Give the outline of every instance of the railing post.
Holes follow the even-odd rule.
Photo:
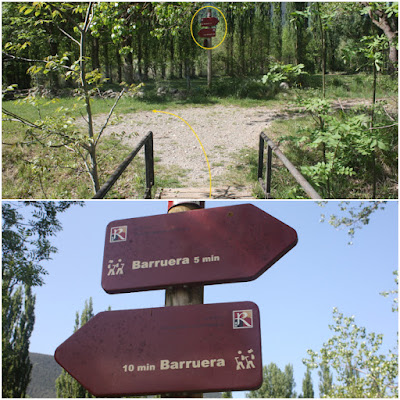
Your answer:
[[[265,186],[266,198],[271,198],[271,184],[272,164],[272,149],[267,143],[267,164],[266,169]]]
[[[125,159],[117,168],[107,181],[93,197],[93,199],[97,199],[104,198],[105,196],[118,179],[128,166],[143,146],[145,147],[146,180],[146,187],[145,198],[151,198],[151,187],[154,183],[154,167],[153,144],[153,135],[150,130],[141,140],[136,147]]]
[[[144,145],[145,159],[146,181],[146,191],[145,198],[150,200],[151,196],[151,188],[154,184],[154,165],[153,142],[153,136],[152,132],[149,132],[149,135],[147,140]]]
[[[264,140],[262,136],[260,134],[259,145],[259,149],[258,168],[258,178],[259,180],[262,179],[263,175],[263,164],[264,146]]]
[[[265,190],[267,198],[270,198],[270,190],[272,163],[272,150],[275,154],[288,170],[294,178],[300,185],[310,198],[315,199],[321,199],[321,197],[303,176],[279,149],[265,134],[266,133],[261,132],[260,137],[267,143],[268,149],[268,155],[266,177]],[[260,181],[263,187],[264,186],[261,179]]]

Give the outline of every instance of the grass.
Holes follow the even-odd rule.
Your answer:
[[[269,128],[267,134],[271,139],[280,144],[280,148],[290,161],[300,170],[300,166],[315,165],[318,161],[322,161],[320,149],[311,149],[304,145],[300,145],[291,139],[296,137],[307,136],[307,132],[298,130],[300,126],[302,129],[314,127],[314,122],[311,116],[304,116],[295,119],[274,121]],[[332,198],[367,199],[372,198],[372,182],[371,163],[370,159],[359,155],[353,159],[351,165],[357,173],[352,177],[337,177],[335,181],[331,182],[332,190],[335,194]],[[398,164],[397,127],[393,127],[386,132],[392,139],[392,147],[387,151],[381,151],[377,153],[377,198],[385,198],[394,199],[398,197],[397,187],[398,177]],[[276,168],[276,172],[272,173],[273,186],[275,180],[278,182],[275,196],[275,191],[272,192],[274,197],[283,198],[292,198],[290,193],[285,193],[282,188],[284,182],[288,181],[287,170],[284,168]],[[324,192],[320,187],[313,185],[322,197],[326,197]],[[302,192],[296,189],[293,193],[296,199],[298,195],[302,196]],[[361,109],[360,110],[348,111],[348,113],[369,112],[365,110]],[[377,117],[377,125],[386,125],[382,120],[380,123]],[[312,184],[312,179],[305,177]],[[341,113],[337,110],[336,114]]]
[[[217,181],[222,180],[231,186],[240,187],[248,186],[252,188],[252,195],[256,198],[261,199],[265,198],[265,194],[258,180],[258,150],[249,147],[245,147],[236,153],[232,154],[233,161],[228,167],[227,172],[224,177],[219,177]],[[273,156],[271,182],[271,194],[272,198],[292,199],[298,199],[307,198],[307,196],[300,186],[289,172],[277,158]],[[263,175],[265,178],[265,170]]]
[[[3,198],[14,199],[30,198],[43,199],[57,198],[61,199],[72,198],[91,198],[93,194],[91,188],[91,182],[82,165],[77,165],[72,154],[63,150],[45,149],[38,146],[26,147],[15,147],[3,146]],[[127,168],[105,198],[143,198],[145,191],[145,170],[143,150],[138,155]],[[101,177],[101,185],[105,182],[124,158],[130,153],[131,149],[110,138],[105,138],[99,146],[99,154],[109,154],[104,158],[99,156],[99,172]],[[177,166],[161,167],[159,158],[155,158],[155,182],[152,190],[153,196],[160,188],[171,187],[182,187],[182,181],[186,175],[186,171]],[[55,162],[57,167],[36,168],[32,161],[36,158]],[[16,132],[13,139],[17,140],[20,133]]]
[[[20,124],[4,121],[2,130],[3,144],[3,198],[92,198],[91,182],[82,165],[78,163],[72,153],[63,149],[47,149],[37,145],[21,147],[15,144],[24,141],[26,127]],[[156,109],[161,110],[186,107],[206,107],[211,105],[232,106],[247,108],[262,106],[283,108],[296,98],[297,92],[293,90],[273,96],[260,96],[263,88],[246,80],[227,78],[214,78],[214,89],[208,90],[205,77],[191,80],[191,89],[188,93],[186,80],[169,80],[161,82],[147,82],[143,89],[145,95],[142,99],[125,96],[119,102],[116,112],[123,118],[123,114]],[[76,97],[65,97],[57,99],[36,99],[37,105],[12,101],[3,101],[4,108],[29,120],[34,121],[57,115],[57,110],[62,107],[64,112],[74,118],[80,118],[84,110],[84,103]],[[263,197],[257,179],[257,164],[258,156],[255,150],[245,148],[237,154],[233,155],[233,161],[224,177],[215,179],[215,183],[222,179],[226,179],[236,186],[251,185],[256,196]],[[344,98],[369,99],[372,77],[360,74],[355,76],[339,75],[327,75],[327,98],[331,99]],[[144,190],[144,162],[142,156],[133,161],[109,194],[107,198],[135,198],[142,197]],[[105,181],[129,152],[131,150],[110,137],[104,137],[99,146],[101,181]],[[272,180],[273,198],[298,198],[305,195],[284,168],[274,161]],[[159,168],[160,158],[155,158],[155,189],[163,187],[179,187],[184,185],[185,171],[176,166]],[[286,134],[295,135],[299,126],[307,126],[313,122],[308,118],[297,118],[286,120],[277,120],[267,134],[274,141]],[[321,75],[310,75],[304,78],[301,92],[308,96],[321,96]],[[378,97],[397,97],[397,85],[388,77],[379,76]],[[289,158],[296,165],[304,165],[314,157],[310,152],[301,151],[285,146]],[[115,99],[92,98],[93,116],[108,113]],[[397,181],[396,174],[390,173],[390,178],[380,181],[380,193],[386,197],[393,197],[393,188]],[[182,98],[176,98],[171,93],[159,98],[156,93],[159,86],[177,89],[187,94]],[[365,185],[362,181],[353,183],[357,188],[351,196],[368,197],[368,190],[360,190]],[[121,90],[116,85],[113,90]],[[222,166],[221,162],[214,166]],[[102,158],[102,154],[109,155]]]

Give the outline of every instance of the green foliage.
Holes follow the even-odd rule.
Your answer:
[[[311,373],[309,369],[308,368],[303,379],[302,386],[302,397],[305,398],[314,398],[314,393],[312,381],[311,377]]]
[[[322,362],[319,367],[318,374],[320,379],[319,386],[319,394],[321,398],[324,397],[328,397],[332,389],[333,377],[330,371],[329,367],[326,363]]]
[[[396,287],[397,287],[395,290],[385,291],[380,293],[382,296],[387,297],[391,295],[394,296],[392,302],[392,312],[398,312],[398,275],[398,271],[393,271],[393,274],[395,278]]]
[[[29,349],[30,339],[33,329],[35,320],[34,311],[36,298],[32,294],[30,285],[21,285],[14,290],[7,277],[2,283],[2,398],[17,397],[25,397],[28,384],[29,384],[32,367],[29,356]]]
[[[367,333],[366,328],[357,326],[354,316],[345,317],[334,307],[333,314],[334,324],[328,326],[334,334],[323,346],[319,352],[308,350],[309,357],[303,360],[304,364],[311,369],[328,365],[335,373],[335,381],[330,388],[324,389],[324,397],[340,397],[344,398],[365,397],[397,397],[398,391],[398,358],[397,351],[383,354],[381,350],[383,334]]]
[[[295,384],[293,376],[293,366],[289,364],[285,366],[284,371],[280,370],[276,364],[270,363],[268,366],[264,366],[263,371],[263,381],[262,385],[259,389],[250,391],[247,397],[252,398],[291,398],[296,397],[296,393],[294,391]]]
[[[50,238],[61,230],[61,225],[57,217],[58,213],[66,211],[73,204],[80,204],[73,202],[25,202],[17,203],[3,202],[2,207],[2,345],[2,355],[3,397],[25,397],[27,387],[29,383],[32,366],[29,357],[29,343],[35,320],[34,314],[35,298],[32,294],[31,287],[43,285],[43,276],[48,273],[41,265],[42,261],[51,259],[51,255],[58,250],[51,245]]]
[[[83,204],[79,202],[62,201],[60,202],[31,202],[27,201],[18,203],[4,202],[2,206],[2,261],[3,265],[2,274],[3,281],[11,288],[18,284],[33,286],[41,286],[44,282],[42,277],[48,273],[40,264],[43,261],[51,259],[51,255],[57,251],[55,247],[51,245],[50,238],[61,230],[61,225],[57,217],[58,213],[66,211],[72,205]],[[25,215],[30,212],[29,217]]]
[[[230,76],[255,76],[267,73],[270,56],[279,61],[305,65],[308,73],[321,69],[321,38],[327,54],[326,64],[334,70],[347,70],[349,65],[337,63],[342,54],[343,45],[350,41],[358,45],[365,31],[366,19],[360,16],[373,12],[384,11],[391,22],[397,14],[397,5],[380,3],[365,7],[359,3],[350,5],[337,3],[323,4],[313,3],[306,7],[307,3],[290,4],[284,7],[279,3],[246,3],[232,4],[228,2],[216,4],[226,16],[229,34],[226,39],[225,50],[221,47],[214,52],[221,61],[215,72],[220,75],[224,73]],[[204,51],[194,44],[189,31],[191,18],[200,4],[187,2],[163,3],[118,3],[101,2],[94,7],[87,33],[88,54],[84,55],[86,62],[92,62],[93,70],[98,68],[105,79],[128,80],[132,83],[135,67],[140,79],[148,79],[150,74],[163,78],[167,75],[183,77],[187,74],[201,76],[204,65]],[[58,79],[64,84],[65,78],[59,67],[62,63],[68,75],[77,72],[72,65],[82,60],[79,50],[71,47],[71,42],[79,41],[80,31],[83,27],[88,3],[45,3],[27,3],[5,4],[3,11],[3,49],[8,53],[24,57],[25,61],[17,71],[18,81],[25,80],[23,76],[31,61],[34,65],[33,71],[42,68],[40,80],[53,86]],[[8,87],[13,76],[12,70],[18,62],[7,59],[3,73]],[[217,30],[222,32],[225,24],[220,23]],[[47,61],[47,71],[43,64],[39,60]],[[71,61],[64,63],[60,61],[66,57]],[[195,21],[194,32],[200,27]],[[29,82],[34,85],[36,77]]]
[[[360,229],[364,226],[369,224],[372,215],[377,211],[384,210],[386,201],[380,201],[360,202],[356,205],[349,201],[341,201],[338,205],[339,214],[331,214],[328,222],[336,229],[347,229],[347,232],[351,240],[348,244],[352,244],[356,230]],[[325,214],[321,214],[320,222],[325,222],[326,217]],[[318,206],[324,207],[328,202],[318,202]]]
[[[298,103],[311,115],[315,122],[314,126],[298,130],[300,136],[286,138],[299,145],[306,146],[312,150],[317,150],[320,155],[314,164],[302,166],[301,171],[305,176],[310,178],[312,183],[316,186],[324,198],[341,198],[346,197],[345,187],[349,177],[356,176],[357,172],[367,164],[376,153],[384,153],[390,151],[393,139],[382,129],[371,129],[369,115],[361,113],[349,113],[333,114],[329,102],[324,99],[313,98],[309,99],[301,99]]]
[[[61,374],[56,381],[56,390],[58,398],[92,398],[95,396],[92,395],[81,385],[71,376],[64,370],[63,370]],[[81,315],[77,312],[75,321],[74,332],[75,332],[81,327],[85,324],[94,316],[93,311],[93,302],[91,297],[89,300],[85,301],[85,305]]]
[[[278,84],[282,82],[287,82],[291,84],[298,82],[299,77],[306,74],[303,70],[305,65],[301,64],[296,65],[288,64],[284,64],[277,62],[271,62],[270,65],[269,72],[263,76],[261,80],[263,84],[268,85],[274,84]]]
[[[360,4],[287,3],[286,8],[277,3],[217,3],[227,20],[228,32],[224,45],[213,51],[213,70],[218,77],[210,91],[199,84],[206,70],[206,54],[192,41],[188,24],[200,4],[187,2],[165,3],[66,3],[45,3],[5,3],[3,9],[3,79],[5,99],[21,96],[20,89],[37,87],[39,92],[54,97],[73,90],[79,95],[70,109],[60,108],[57,114],[45,117],[37,101],[38,115],[32,120],[15,109],[12,115],[7,103],[5,118],[9,125],[19,121],[27,126],[26,134],[6,157],[6,161],[16,163],[21,147],[36,146],[26,151],[31,153],[18,172],[19,177],[31,175],[42,189],[41,197],[53,197],[46,183],[54,178],[49,171],[57,170],[61,177],[66,170],[88,173],[87,179],[78,186],[63,190],[65,198],[72,192],[88,198],[104,179],[100,172],[107,170],[98,147],[103,131],[93,121],[95,98],[106,87],[116,87],[124,81],[138,89],[138,83],[152,79],[164,87],[167,77],[171,78],[171,88],[182,84],[174,78],[186,78],[178,100],[172,94],[160,99],[151,89],[124,107],[137,110],[156,102],[157,108],[187,104],[213,104],[225,98],[228,103],[240,99],[268,100],[277,96],[279,83],[286,82],[303,87],[321,85],[321,78],[304,74],[323,70],[324,91],[335,97],[363,96],[370,78],[360,77],[361,83],[356,85],[351,77],[335,76],[330,81],[327,71],[370,71],[374,62],[382,74],[388,70],[388,50],[392,40],[378,35],[371,36],[369,20],[361,16],[372,11],[374,15],[383,10],[391,22],[397,14],[397,5],[378,3],[365,8]],[[386,168],[385,163],[394,134],[386,141],[387,131],[375,124],[362,145],[363,153],[358,166],[348,165],[330,149],[304,170],[329,197],[345,194],[348,179],[361,181],[367,174],[361,164],[368,164],[369,175],[375,174],[377,180]],[[377,89],[386,96],[388,91],[382,80]],[[30,192],[26,182],[17,189],[22,193]],[[280,95],[283,100],[292,95],[291,91]],[[224,25],[221,20],[217,30],[220,35]],[[77,121],[83,117],[86,122],[85,128]],[[387,86],[395,87],[394,82],[386,81]],[[55,150],[51,157],[45,148]],[[318,147],[322,154],[325,141]],[[195,20],[194,32],[200,28]],[[376,161],[378,166],[374,168],[370,165]],[[319,97],[321,92],[310,93]]]

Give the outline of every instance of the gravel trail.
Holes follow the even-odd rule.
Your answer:
[[[184,119],[195,131],[203,146],[210,164],[212,179],[223,176],[228,165],[233,162],[232,155],[244,147],[258,148],[259,134],[264,129],[275,119],[285,119],[289,116],[278,109],[273,109],[265,107],[243,108],[235,106],[225,106],[217,105],[215,106],[174,109],[166,110]],[[203,187],[208,185],[209,174],[205,157],[198,140],[188,126],[178,118],[167,114],[145,111],[123,115],[105,130],[105,135],[115,132],[137,133],[139,135],[124,138],[123,143],[133,148],[147,132],[151,130],[154,136],[154,154],[161,166],[178,166],[186,171],[186,175],[182,182],[186,187]],[[97,116],[95,125],[97,129],[103,125],[106,115]]]

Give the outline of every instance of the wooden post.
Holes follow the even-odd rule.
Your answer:
[[[212,50],[207,50],[208,56],[207,75],[207,82],[209,90],[211,88],[212,80]],[[208,48],[212,48],[212,37],[208,38]],[[207,17],[211,17],[212,16],[211,11],[211,9],[208,9],[207,13]]]
[[[166,289],[165,298],[165,306],[176,306],[187,305],[204,304],[204,285],[195,286],[171,287]],[[169,202],[168,208],[168,213],[186,212],[191,210],[195,210],[200,208],[204,208],[204,201],[190,202]],[[169,393],[161,396],[167,398],[203,398],[203,393],[188,393],[184,392],[182,393]]]

